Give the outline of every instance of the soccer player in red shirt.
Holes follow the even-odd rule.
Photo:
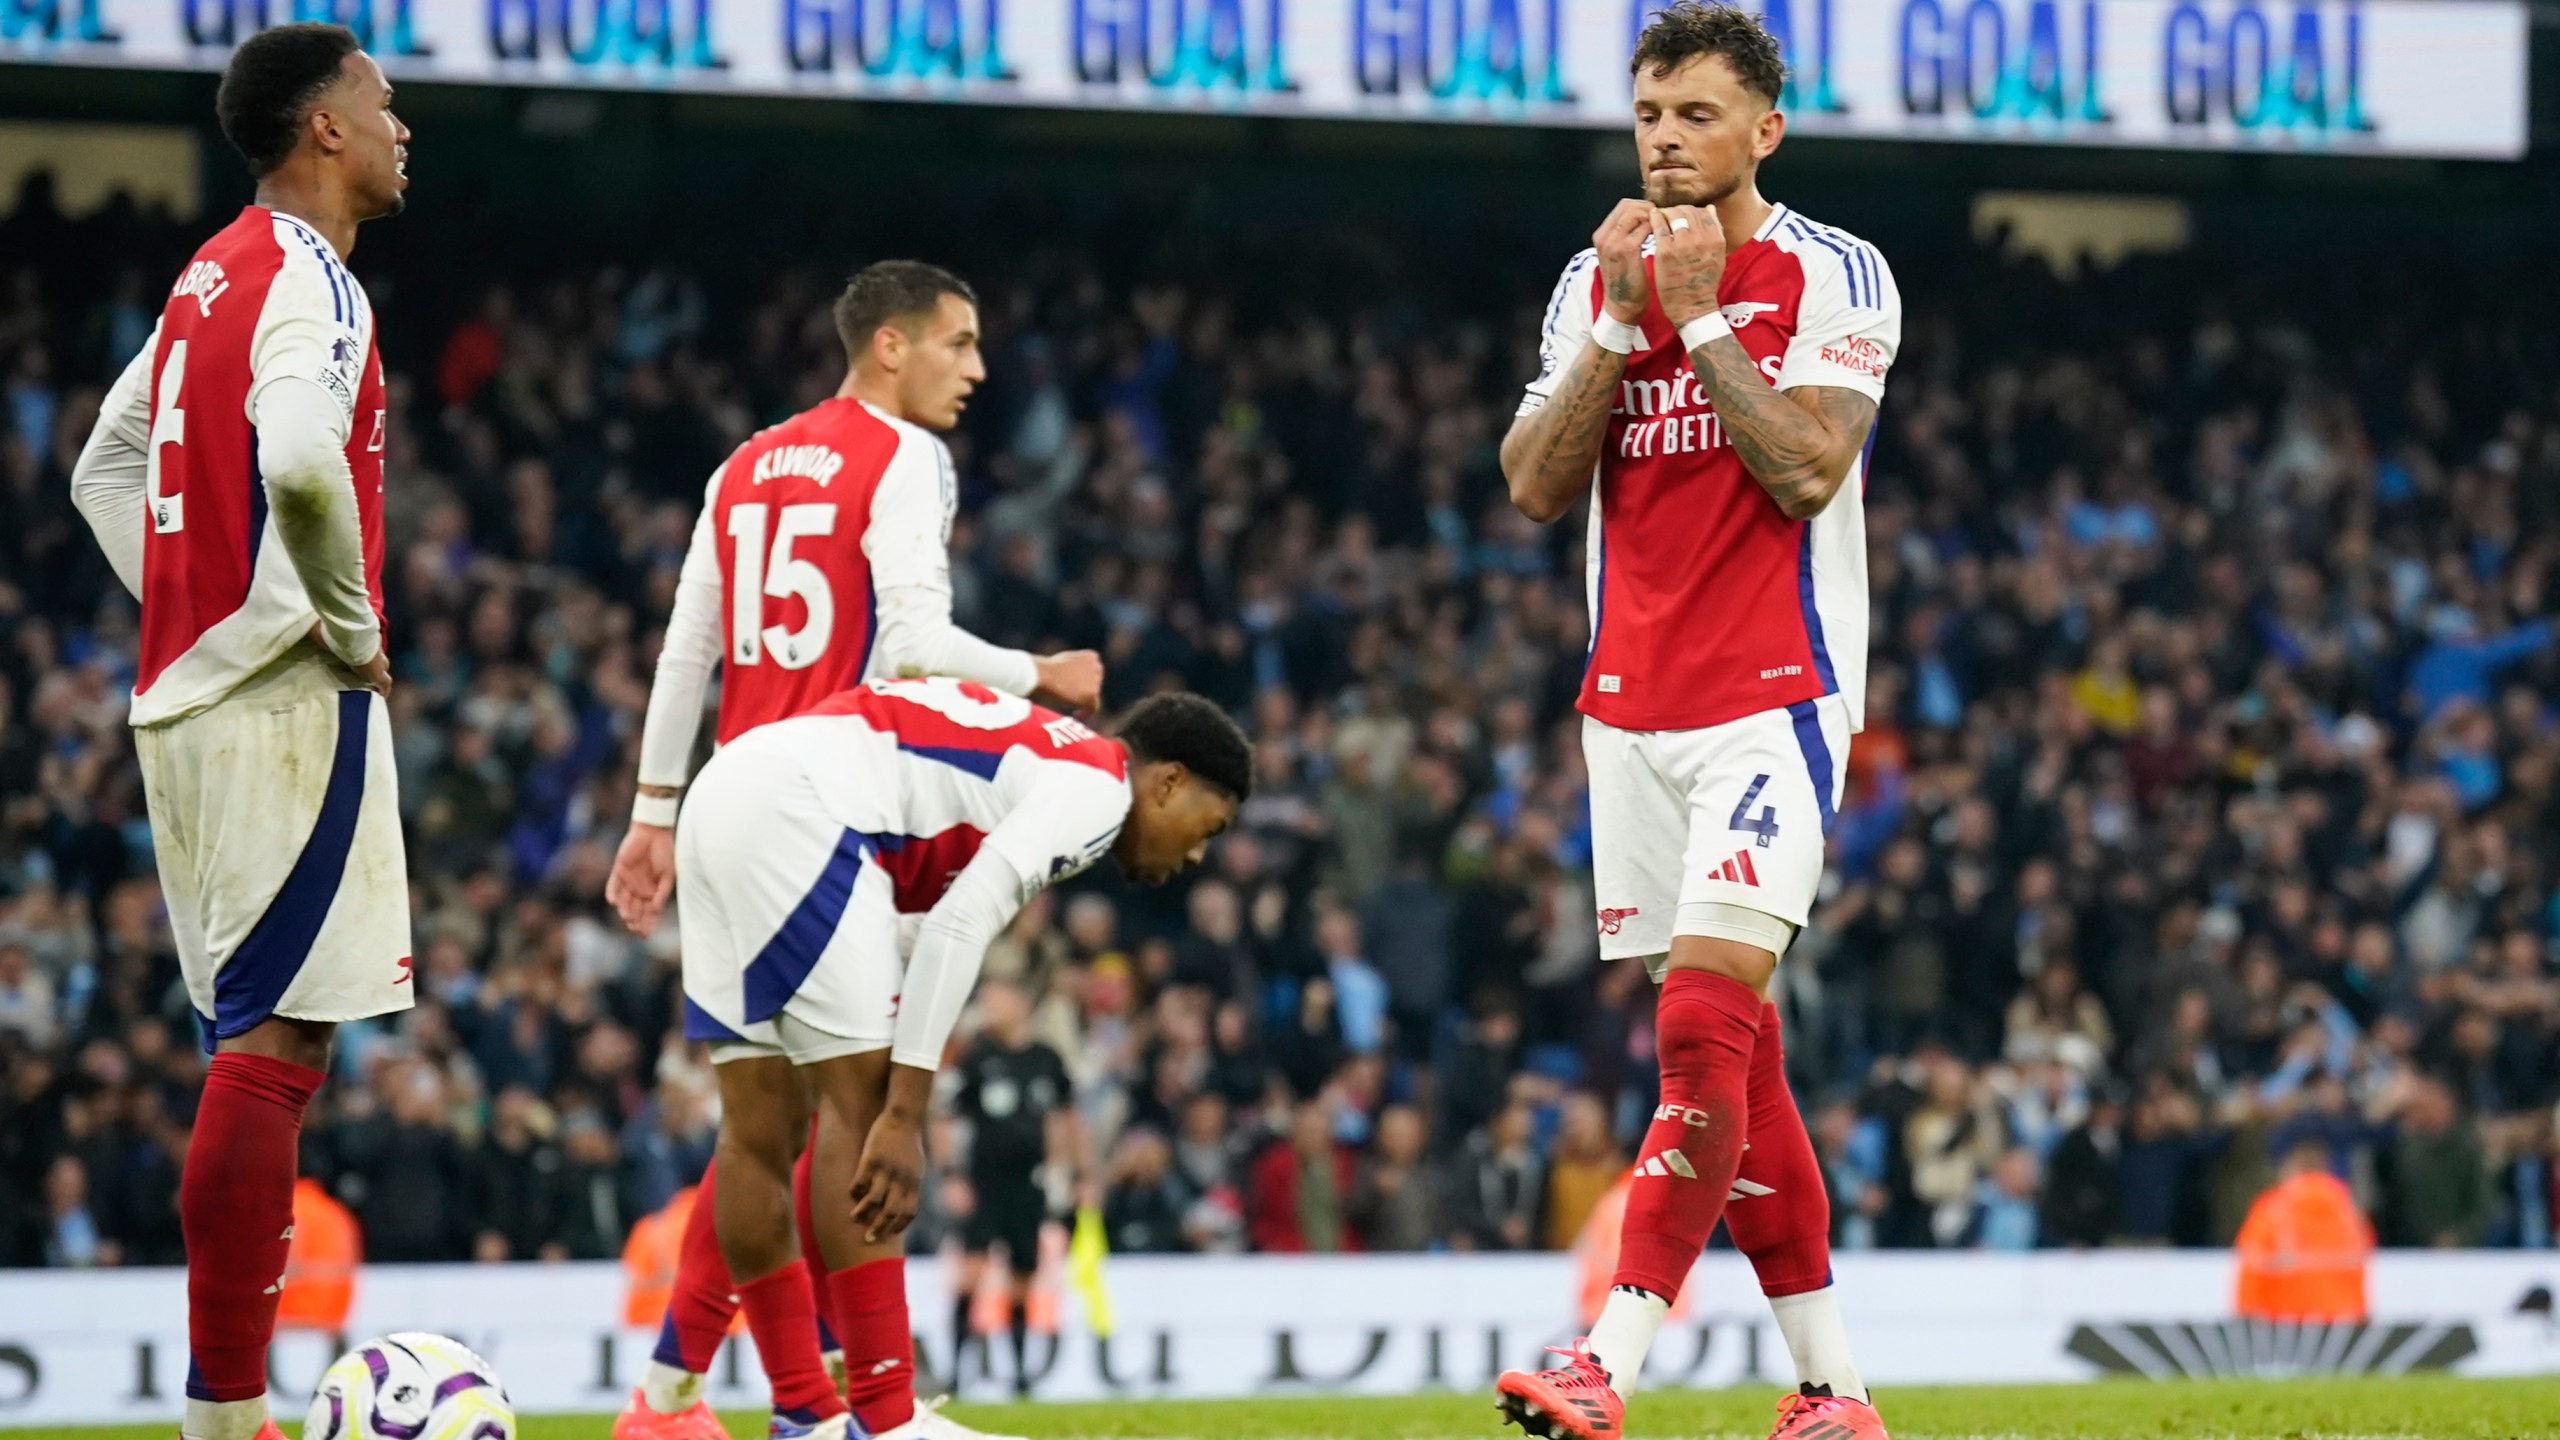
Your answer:
[[[1860,726],[1868,622],[1862,460],[1901,324],[1894,281],[1871,246],[1761,198],[1755,172],[1783,139],[1784,55],[1757,18],[1739,8],[1680,0],[1641,32],[1631,64],[1644,199],[1622,201],[1560,280],[1544,324],[1541,369],[1502,448],[1514,504],[1543,523],[1591,490],[1588,581],[1593,637],[1580,703],[1590,778],[1598,929],[1605,959],[1642,959],[1661,982],[1656,1021],[1662,1089],[1624,1208],[1616,1283],[1592,1332],[1557,1370],[1507,1373],[1496,1382],[1503,1411],[1537,1435],[1613,1440],[1655,1334],[1720,1217],[1755,1268],[1799,1372],[1799,1392],[1781,1400],[1779,1436],[1858,1440],[1884,1435],[1851,1359],[1831,1287],[1824,1181],[1786,1081],[1769,981],[1814,898],[1850,737]]]
[[[876,677],[945,674],[1015,696],[1039,693],[1072,710],[1098,704],[1103,664],[1090,650],[1039,657],[989,644],[953,624],[947,543],[957,497],[953,464],[936,432],[952,429],[984,370],[974,292],[954,274],[920,262],[890,259],[864,268],[835,302],[833,318],[848,355],[848,373],[836,396],[750,438],[715,471],[685,559],[644,722],[634,815],[608,883],[608,898],[636,934],[653,930],[674,881],[676,801],[690,771],[703,700],[715,661],[723,662],[716,739],[721,745]],[[976,1440],[959,1422],[916,1403],[902,1261],[893,1255],[830,1273],[808,1232],[808,1160],[797,1174],[807,1274],[799,1266],[734,1285],[716,1232],[718,1166],[706,1171],[680,1250],[678,1276],[653,1363],[614,1427],[615,1440],[722,1440],[718,1421],[701,1397],[701,1378],[742,1303],[767,1363],[782,1359],[781,1387],[776,1410],[814,1410],[821,1421],[842,1409],[814,1361],[802,1368],[768,1326],[798,1332],[824,1313],[842,1349],[854,1417],[881,1440]],[[779,1093],[798,1091],[792,1064],[779,1045],[750,1046],[689,1003],[686,1028]]]
[[[402,208],[408,131],[391,110],[392,87],[346,27],[303,23],[263,30],[236,48],[217,91],[218,121],[257,178],[254,203],[202,247],[176,279],[152,338],[111,389],[72,478],[73,498],[141,612],[132,721],[174,943],[211,1054],[178,1196],[188,1264],[190,1366],[182,1434],[190,1440],[246,1440],[279,1435],[268,1413],[266,1360],[289,1246],[300,1121],[326,1070],[335,1023],[403,1010],[412,1003],[407,885],[385,696],[390,684],[381,608],[384,391],[371,307],[344,264],[360,224]]]

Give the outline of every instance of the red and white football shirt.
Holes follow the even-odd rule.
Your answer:
[[[816,704],[774,743],[797,746],[818,789],[848,829],[902,837],[902,848],[881,860],[897,879],[898,908],[905,913],[929,910],[984,843],[996,843],[1029,893],[1085,869],[1105,853],[1126,819],[1129,795],[1126,749],[1071,717],[974,682],[930,676],[917,679],[877,679]]]
[[[822,701],[803,714],[758,727],[718,750],[688,792],[677,837],[687,1036],[703,1041],[791,1045],[776,1021],[786,1016],[828,1035],[893,1042],[893,1060],[932,1069],[971,988],[985,945],[1034,894],[1098,861],[1121,831],[1131,806],[1127,751],[1074,719],[973,681],[929,677],[877,680]],[[913,959],[901,970],[897,916],[928,913]]]
[[[1645,341],[1628,359],[1592,490],[1587,582],[1593,638],[1578,708],[1597,721],[1628,730],[1697,730],[1834,693],[1843,696],[1853,730],[1861,725],[1869,617],[1861,456],[1831,505],[1811,521],[1789,520],[1753,479],[1727,439],[1674,328],[1656,300],[1640,321]],[[1776,389],[1833,385],[1879,399],[1900,338],[1901,305],[1891,274],[1872,246],[1780,207],[1727,260],[1717,299],[1735,335]],[[1548,308],[1542,334],[1540,375],[1528,388],[1521,413],[1543,404],[1589,336],[1602,302],[1596,253],[1586,249],[1567,266]]]
[[[711,480],[692,556],[715,555],[720,574],[723,671],[716,739],[723,744],[755,726],[803,712],[813,703],[868,678],[877,629],[872,556],[877,550],[925,543],[940,553],[950,484],[947,455],[934,437],[884,417],[857,400],[837,397],[759,433],[736,450]]]
[[[378,619],[382,611],[384,389],[371,308],[363,291],[324,238],[289,215],[252,205],[202,246],[174,284],[151,343],[105,402],[111,414],[130,407],[148,435],[139,650],[132,724],[153,726],[214,704],[305,636],[317,619],[308,595],[270,524],[249,406],[258,388],[283,378],[317,383],[343,408],[367,585]]]

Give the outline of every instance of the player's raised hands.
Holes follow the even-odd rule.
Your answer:
[[[1621,200],[1593,235],[1602,281],[1604,310],[1614,318],[1628,324],[1639,323],[1650,299],[1652,284],[1643,265],[1642,245],[1651,228],[1653,206],[1645,200],[1632,198]]]
[[[1714,210],[1704,207],[1670,206],[1652,212],[1649,229],[1654,242],[1653,283],[1667,318],[1677,327],[1718,310],[1718,290],[1726,256],[1724,232]]]

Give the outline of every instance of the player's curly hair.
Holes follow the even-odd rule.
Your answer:
[[[858,359],[868,352],[873,337],[881,326],[929,313],[944,295],[955,295],[974,305],[977,299],[974,291],[962,278],[940,267],[916,260],[893,259],[875,262],[853,275],[832,308],[834,322],[849,359]]]
[[[263,178],[284,163],[298,143],[302,125],[314,102],[339,77],[345,58],[361,49],[355,34],[345,25],[299,21],[259,31],[238,44],[224,71],[216,98],[217,119],[225,136],[246,160],[253,175]]]
[[[1127,712],[1113,729],[1139,762],[1160,761],[1178,763],[1203,780],[1240,802],[1250,797],[1253,786],[1253,747],[1239,726],[1219,706],[1198,694],[1168,691],[1147,697]]]
[[[1631,75],[1649,67],[1656,78],[1668,76],[1693,58],[1705,55],[1723,56],[1746,88],[1757,93],[1774,106],[1786,83],[1787,69],[1783,49],[1757,15],[1728,3],[1708,3],[1704,0],[1677,0],[1657,14],[1639,35],[1630,66]]]

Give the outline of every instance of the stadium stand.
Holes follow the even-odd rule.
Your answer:
[[[1942,242],[1925,264],[1895,256],[1912,319],[1883,414],[1869,501],[1877,673],[1821,907],[1780,974],[1796,1079],[1824,1157],[1843,1247],[2226,1244],[2297,1141],[2316,1137],[2390,1244],[2552,1245],[2559,1198],[2560,657],[2550,616],[2560,543],[2560,373],[2548,290],[2499,265],[2387,266],[2224,246],[2058,279],[2039,262]],[[1640,968],[1596,963],[1574,696],[1585,640],[1579,519],[1542,531],[1509,509],[1491,456],[1531,363],[1539,280],[1461,305],[1390,235],[1334,236],[1325,263],[1260,265],[1239,239],[1164,259],[1125,218],[1086,219],[1011,249],[973,238],[950,257],[986,294],[992,379],[960,433],[959,618],[1002,643],[1096,646],[1117,706],[1175,678],[1249,718],[1261,788],[1200,879],[1163,897],[1097,874],[1035,902],[990,958],[1037,995],[1039,1033],[1067,1059],[1103,1160],[1093,1182],[1120,1249],[1522,1248],[1569,1240],[1644,1124],[1654,1071]],[[358,260],[391,335],[394,721],[416,882],[418,1009],[395,1026],[349,1025],[305,1164],[361,1221],[368,1261],[603,1257],[698,1173],[711,1142],[710,1070],[675,1037],[674,933],[623,935],[600,900],[624,818],[652,654],[704,476],[753,427],[832,390],[840,362],[823,308],[841,269],[784,246],[634,269],[591,254],[471,270],[398,237]],[[162,922],[126,726],[134,612],[70,508],[65,479],[105,382],[146,337],[156,289],[203,229],[121,206],[68,220],[36,180],[0,230],[0,1264],[177,1263],[176,1180],[200,1058]],[[448,217],[438,232],[476,260],[499,252],[483,221]],[[968,1197],[946,1177],[915,1243],[930,1247]],[[1548,275],[1567,251],[1533,250],[1486,273]]]

